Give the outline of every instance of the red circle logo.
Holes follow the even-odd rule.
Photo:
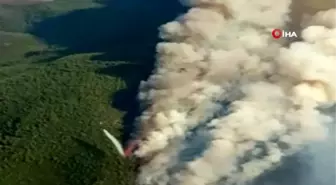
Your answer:
[[[272,32],[272,34],[273,38],[278,39],[282,37],[282,30],[278,29],[274,29]]]

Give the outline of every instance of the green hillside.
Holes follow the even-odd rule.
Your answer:
[[[0,185],[107,185],[114,184],[127,185],[133,183],[132,179],[134,175],[132,163],[119,157],[110,143],[101,132],[103,127],[121,138],[122,120],[125,113],[111,107],[113,94],[127,87],[123,79],[117,76],[105,75],[97,72],[105,68],[128,65],[121,62],[91,60],[96,54],[89,53],[68,55],[56,54],[59,49],[44,43],[28,33],[24,33],[32,23],[50,16],[73,10],[96,6],[92,1],[67,1],[43,5],[36,5],[24,7],[10,7],[0,6],[0,159]]]
[[[164,23],[175,18],[182,9],[177,1],[139,0],[56,0],[52,3],[18,6],[10,6],[0,5],[0,185],[134,185],[135,169],[134,162],[120,157],[110,142],[102,133],[103,128],[107,129],[121,140],[127,140],[138,111],[136,99],[138,84],[150,74],[153,64],[158,27]]]
[[[102,134],[103,127],[118,135],[121,121],[122,113],[108,105],[109,99],[114,92],[125,87],[124,82],[120,79],[107,76],[97,75],[95,71],[106,64],[95,65],[89,59],[90,55],[74,55],[45,64],[16,63],[11,65],[5,65],[0,68],[0,154],[0,185],[15,185],[19,184],[36,185],[54,184],[67,185],[77,185],[109,184],[116,181],[120,184],[129,184],[132,171],[132,167],[130,163],[118,157],[108,141]]]
[[[49,3],[18,6],[0,5],[0,30],[4,31],[15,32],[23,32],[30,27],[32,23],[37,21],[42,20],[48,17],[55,16],[75,10],[102,6],[94,0],[57,0]]]
[[[23,62],[28,60],[24,57],[27,52],[42,51],[47,49],[47,46],[43,43],[37,40],[32,36],[28,34],[22,33],[17,33],[0,31],[0,62],[3,61],[13,61],[17,60]]]
[[[119,136],[121,127],[123,113],[110,106],[112,96],[116,92],[127,87],[125,83],[121,78],[96,73],[99,70],[110,66],[127,65],[120,62],[106,62],[94,61],[90,59],[95,54],[72,55],[44,63],[39,61],[47,57],[42,55],[37,57],[21,58],[24,52],[46,47],[28,35],[19,34],[5,34],[7,40],[10,45],[2,49],[0,69],[0,185],[57,185],[91,185],[110,184],[117,181],[120,185],[132,184],[133,168],[132,163],[120,158],[115,152],[110,143],[102,134],[102,127]],[[20,42],[26,43],[20,46]]]

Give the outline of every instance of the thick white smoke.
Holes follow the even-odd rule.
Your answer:
[[[270,30],[284,27],[288,20],[290,0],[273,1],[267,0],[191,0],[182,2],[192,7],[187,13],[174,21],[162,26],[161,37],[168,41],[157,44],[157,66],[152,76],[141,84],[139,96],[145,110],[139,120],[139,132],[142,141],[136,155],[150,161],[141,167],[137,183],[143,185],[232,185],[249,183],[262,174],[278,166],[284,157],[294,154],[307,144],[325,139],[328,133],[328,125],[332,120],[315,108],[321,104],[333,102],[336,98],[336,40],[335,9],[319,13],[304,23],[301,42],[291,43],[289,47],[283,47],[281,42],[272,38]]]

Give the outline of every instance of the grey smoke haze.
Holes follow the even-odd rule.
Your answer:
[[[138,178],[137,184],[142,185],[238,185],[254,183],[258,185],[330,185],[335,183],[335,167],[334,109],[328,108],[329,114],[322,113],[317,107],[336,102],[336,24],[335,20],[336,12],[333,6],[322,7],[323,1],[319,1],[317,9],[331,9],[318,13],[312,17],[307,16],[301,17],[305,12],[300,9],[316,1],[295,2],[291,7],[291,0],[274,1],[260,0],[184,0],[183,3],[191,7],[190,11],[175,20],[162,26],[160,36],[167,41],[157,44],[157,64],[152,76],[140,86],[139,98],[146,109],[139,118],[139,135],[143,139],[135,155],[151,159],[148,163],[142,166]],[[288,39],[274,40],[269,32],[273,29],[283,27],[301,32],[302,38],[300,42],[288,43]],[[296,12],[291,12],[291,8],[297,8]]]
[[[34,4],[37,3],[51,2],[54,0],[0,0],[0,4],[16,5]]]

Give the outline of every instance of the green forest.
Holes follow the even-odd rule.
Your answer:
[[[158,41],[157,32],[159,26],[177,16],[182,9],[177,2],[158,3],[157,1],[151,0],[151,6],[138,0],[97,1],[93,0],[57,0],[51,3],[16,6],[0,5],[0,185],[125,185],[134,184],[135,174],[134,160],[121,158],[110,142],[102,133],[102,129],[107,129],[125,143],[132,130],[134,119],[138,113],[137,90],[140,80],[146,80],[152,69],[155,52],[155,45]]]

